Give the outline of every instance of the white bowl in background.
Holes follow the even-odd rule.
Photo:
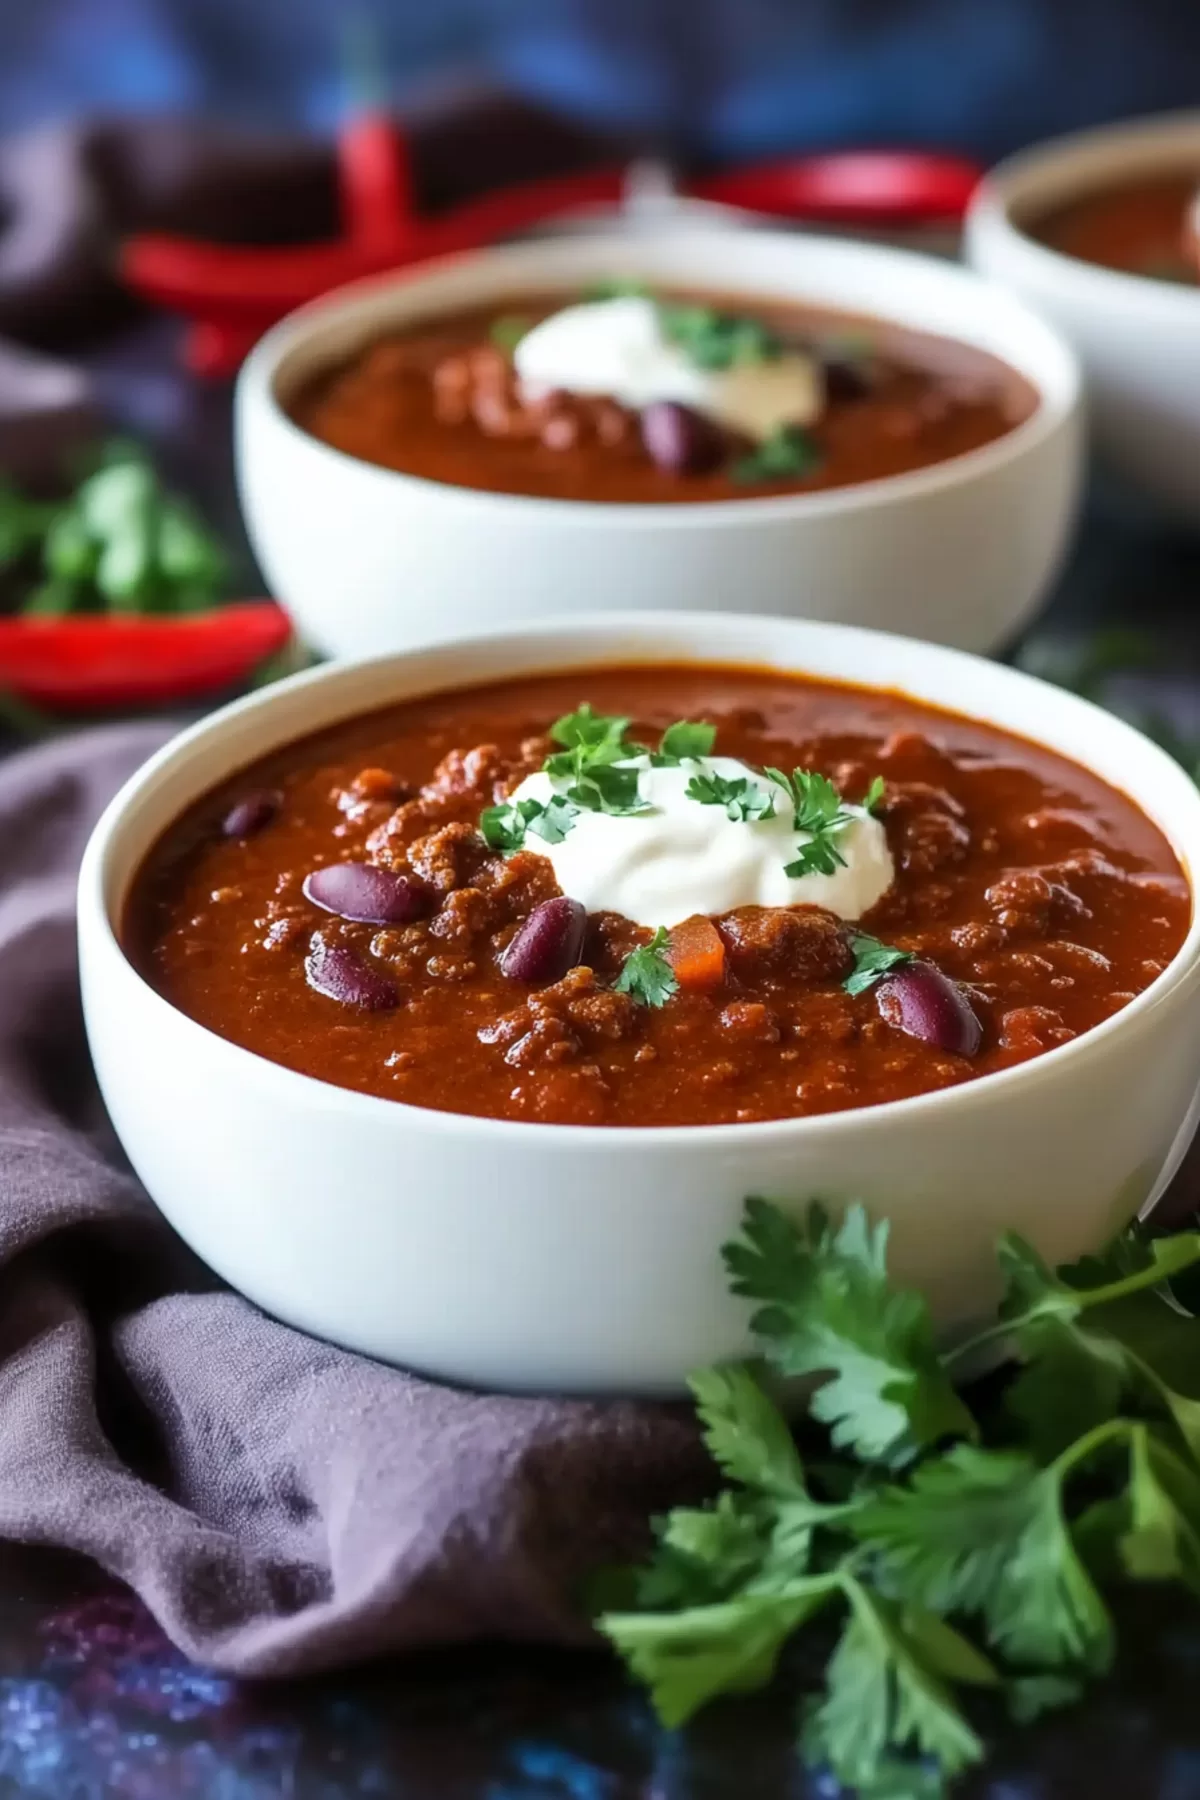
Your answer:
[[[1027,226],[1063,202],[1145,175],[1194,169],[1200,186],[1200,112],[1129,123],[1071,136],[1023,152],[992,171],[973,199],[966,225],[966,252],[976,270],[1034,307],[1073,344],[1084,366],[1095,445],[1110,466],[1178,514],[1200,523],[1200,289],[1096,266],[1043,245],[1027,234]]]
[[[1182,950],[1149,989],[1095,1030],[1028,1063],[949,1089],[873,1108],[777,1122],[643,1129],[509,1122],[424,1109],[331,1086],[263,1059],[206,1030],[155,993],[122,952],[118,923],[135,873],[160,834],[183,809],[254,759],[308,732],[405,697],[508,676],[631,661],[743,663],[897,689],[1049,744],[1120,786],[1164,829],[1192,878],[1200,863],[1200,792],[1164,751],[1089,703],[1001,666],[901,639],[849,628],[736,615],[616,615],[537,627],[352,665],[329,664],[233,704],[175,738],[126,784],[95,828],[78,889],[82,983],[89,1040],[104,1097],[121,1142],[152,1197],[199,1256],[260,1306],[295,1326],[388,1361],[489,1388],[675,1393],[691,1368],[749,1351],[746,1308],[727,1293],[718,1249],[737,1230],[745,1196],[761,1193],[799,1211],[815,1196],[834,1204],[857,1197],[892,1224],[891,1257],[897,1279],[926,1289],[941,1327],[954,1332],[979,1319],[997,1298],[994,1241],[1006,1227],[1024,1233],[1052,1263],[1095,1249],[1160,1191],[1191,1136],[1200,1066],[1200,923],[1194,918]]]
[[[768,612],[878,626],[982,651],[1009,640],[1035,609],[1059,565],[1076,511],[1080,467],[1079,378],[1071,351],[1020,304],[959,268],[893,250],[778,232],[723,232],[709,227],[650,235],[578,236],[480,252],[350,287],[280,323],[253,351],[240,375],[235,412],[239,485],[248,531],[268,583],[315,649],[336,656],[360,657],[536,618],[561,618],[606,608]],[[680,505],[586,503],[483,492],[421,479],[345,456],[294,425],[284,408],[301,384],[381,332],[450,309],[562,290],[614,273],[687,288],[828,306],[880,316],[980,346],[1015,366],[1040,391],[1041,404],[1025,424],[984,448],[915,473],[824,492]]]

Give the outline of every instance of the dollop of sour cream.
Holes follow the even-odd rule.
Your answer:
[[[824,405],[823,375],[815,359],[790,350],[776,357],[719,370],[700,368],[664,333],[658,307],[646,296],[625,296],[566,306],[532,327],[516,344],[512,359],[522,394],[534,401],[554,390],[611,398],[634,411],[665,400],[688,406],[736,432],[761,441],[785,425],[807,427],[820,415]]]
[[[581,810],[560,842],[550,843],[531,835],[525,846],[551,861],[560,889],[591,911],[612,911],[648,928],[670,927],[695,914],[717,915],[748,904],[773,907],[811,904],[853,921],[878,901],[893,883],[894,866],[882,824],[860,807],[845,805],[851,821],[838,832],[835,845],[846,863],[830,875],[790,876],[784,871],[810,837],[794,828],[792,799],[779,783],[734,758],[711,756],[674,766],[652,767],[646,757],[630,758],[623,766],[639,768],[639,796],[646,810],[623,815]],[[723,805],[702,803],[686,794],[687,785],[698,772],[751,780],[774,795],[774,815],[756,820],[731,821]],[[541,770],[523,779],[510,799],[533,799],[545,805],[560,788]]]

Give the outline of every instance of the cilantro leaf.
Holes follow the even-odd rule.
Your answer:
[[[1152,1435],[1149,1426],[1140,1423],[1131,1426],[1130,1451],[1129,1524],[1117,1547],[1128,1575],[1141,1580],[1178,1580],[1195,1594],[1200,1594],[1200,1473]]]
[[[646,755],[645,749],[627,738],[628,717],[596,714],[588,703],[555,721],[550,730],[551,738],[565,748],[547,757],[543,766],[552,779],[566,782],[565,796],[576,808],[618,814],[635,813],[644,810],[639,793],[639,769],[626,766],[632,759]]]
[[[668,941],[668,932],[660,926],[648,944],[639,946],[627,956],[614,985],[615,991],[627,993],[638,1003],[654,1008],[660,1008],[678,989],[678,980],[663,950]]]
[[[527,314],[514,313],[500,315],[495,318],[489,327],[488,335],[492,344],[510,356],[520,341],[531,329],[533,321]]]
[[[770,790],[746,777],[728,778],[712,771],[701,771],[691,778],[685,790],[686,796],[700,803],[722,806],[731,822],[747,822],[773,816],[775,807],[774,795]]]
[[[854,958],[854,969],[842,984],[847,994],[856,995],[868,991],[881,977],[896,968],[914,960],[912,953],[885,944],[867,933],[853,932],[850,938],[850,948]]]
[[[744,486],[808,475],[821,466],[822,456],[812,436],[798,426],[786,425],[780,427],[748,453],[734,462],[729,470],[732,480]]]
[[[882,777],[877,776],[872,779],[861,803],[863,810],[868,814],[874,814],[885,795],[886,785]]]
[[[648,1688],[658,1716],[668,1728],[682,1724],[717,1694],[755,1690],[769,1683],[785,1643],[800,1625],[812,1617],[838,1589],[836,1577],[807,1577],[774,1591],[740,1593],[725,1601],[674,1612],[606,1614],[597,1622],[634,1673]]]
[[[990,1664],[960,1634],[931,1616],[905,1612],[851,1576],[843,1584],[852,1612],[828,1669],[826,1698],[809,1713],[804,1740],[807,1754],[826,1760],[840,1780],[863,1794],[895,1793],[906,1766],[895,1752],[909,1750],[934,1758],[943,1773],[953,1775],[982,1760],[983,1746],[944,1683],[945,1672],[970,1685],[993,1685],[998,1680]]]
[[[730,1365],[699,1372],[689,1380],[706,1444],[717,1464],[729,1479],[780,1499],[808,1498],[801,1461],[786,1420],[749,1370],[740,1365]]]
[[[589,703],[584,702],[574,713],[563,715],[552,723],[549,734],[553,741],[570,751],[582,750],[586,762],[611,763],[640,753],[640,747],[630,742],[626,735],[630,721],[628,717],[597,714]],[[566,764],[560,769],[552,766],[556,759],[552,756],[545,765],[550,773],[569,772]]]
[[[508,854],[523,847],[527,833],[531,832],[552,844],[561,842],[573,823],[578,809],[562,796],[553,796],[547,804],[530,797],[517,802],[500,803],[484,810],[480,818],[479,829],[489,847]]]
[[[939,1613],[982,1614],[992,1643],[1014,1661],[1044,1665],[1080,1662],[1095,1670],[1107,1667],[1112,1652],[1112,1629],[1108,1614],[1075,1548],[1064,1513],[1063,1484],[1074,1462],[1062,1462],[1042,1471],[1025,1453],[988,1451],[961,1443],[917,1471],[909,1486],[884,1489],[851,1515],[848,1528],[877,1552],[889,1579],[902,1596]]]
[[[765,772],[786,791],[792,801],[794,830],[808,835],[809,841],[800,847],[797,857],[785,866],[785,873],[797,879],[812,874],[833,875],[839,866],[845,866],[845,859],[837,845],[836,838],[853,821],[854,815],[846,809],[835,786],[822,774],[797,768],[790,774],[769,766]]]
[[[809,1405],[813,1417],[830,1426],[833,1445],[852,1450],[861,1460],[899,1467],[921,1448],[949,1435],[975,1435],[975,1423],[951,1385],[937,1357],[929,1308],[922,1295],[890,1288],[886,1271],[887,1224],[872,1227],[862,1206],[851,1206],[836,1230],[820,1208],[811,1208],[803,1226],[784,1226],[794,1237],[782,1260],[774,1254],[781,1234],[780,1215],[763,1200],[748,1201],[741,1239],[726,1245],[723,1253],[734,1293],[764,1303],[750,1321],[768,1359],[786,1376],[823,1375]]]
[[[716,371],[777,360],[783,353],[783,342],[765,322],[750,316],[731,314],[703,304],[685,303],[660,303],[658,309],[660,325],[667,339],[677,345],[696,367]]]
[[[667,727],[662,736],[659,749],[652,760],[660,766],[680,763],[685,760],[699,759],[711,754],[716,736],[716,727],[709,723],[680,720]]]

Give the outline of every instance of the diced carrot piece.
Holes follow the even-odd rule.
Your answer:
[[[682,989],[705,990],[721,985],[725,975],[725,950],[723,940],[710,919],[697,914],[672,928],[665,953]]]

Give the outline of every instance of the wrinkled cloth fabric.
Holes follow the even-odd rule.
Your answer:
[[[77,987],[73,879],[89,830],[111,794],[167,733],[139,724],[54,740],[0,763],[0,1537],[81,1552],[133,1588],[176,1644],[193,1659],[238,1675],[275,1676],[315,1671],[406,1648],[481,1639],[587,1641],[579,1592],[589,1572],[641,1547],[649,1515],[703,1490],[706,1464],[685,1407],[492,1396],[443,1387],[316,1342],[271,1320],[217,1282],[174,1237],[120,1157],[90,1072]]]

